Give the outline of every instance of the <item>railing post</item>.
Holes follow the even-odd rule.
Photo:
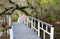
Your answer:
[[[12,29],[9,29],[10,33],[10,39],[13,39],[13,26]]]
[[[53,39],[54,37],[54,28],[52,26],[51,29],[50,39]]]
[[[48,31],[48,26],[46,24],[46,31]]]
[[[40,27],[39,29],[40,25],[40,22],[38,20],[38,36],[40,36]]]
[[[9,14],[9,26],[11,26],[11,16]]]

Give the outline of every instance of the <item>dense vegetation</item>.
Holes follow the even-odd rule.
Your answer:
[[[0,15],[4,14],[7,15],[7,14],[12,16],[12,18],[13,20],[11,21],[17,21],[18,18],[20,13],[25,13],[26,15],[34,17],[38,19],[49,23],[53,25],[54,25],[55,29],[55,38],[53,39],[59,39],[60,34],[59,30],[60,31],[59,27],[60,29],[60,0],[0,0]],[[57,34],[58,31],[59,34]]]

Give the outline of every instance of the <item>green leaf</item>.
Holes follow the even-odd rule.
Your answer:
[[[51,3],[53,7],[56,7],[57,3],[57,0],[50,0],[50,4]]]
[[[40,3],[40,4],[44,5],[49,3],[51,1],[49,0],[41,0]]]
[[[32,0],[27,0],[28,3],[31,3]]]
[[[1,31],[6,30],[2,27],[0,27],[0,31],[3,32]]]

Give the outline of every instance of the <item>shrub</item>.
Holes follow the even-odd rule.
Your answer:
[[[12,16],[12,22],[16,22],[18,18],[18,16],[14,14]]]
[[[0,32],[3,32],[5,29],[2,27],[0,27]]]
[[[49,13],[48,13],[46,18],[45,21],[47,22],[51,22],[55,21],[55,16],[53,14]]]

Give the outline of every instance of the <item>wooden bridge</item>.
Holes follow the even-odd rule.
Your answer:
[[[40,36],[41,36],[40,33],[43,33],[43,39],[47,39],[46,38],[46,33],[51,37],[48,39],[54,39],[54,27],[51,27],[53,26],[49,24],[41,21],[37,19],[27,16],[26,18],[22,20],[19,16],[18,21],[19,22],[13,22],[12,24],[12,28],[10,30],[10,39],[42,39]],[[10,22],[9,21],[9,23],[10,23]],[[50,29],[50,30],[49,31],[49,29]],[[44,32],[41,32],[42,31]]]

